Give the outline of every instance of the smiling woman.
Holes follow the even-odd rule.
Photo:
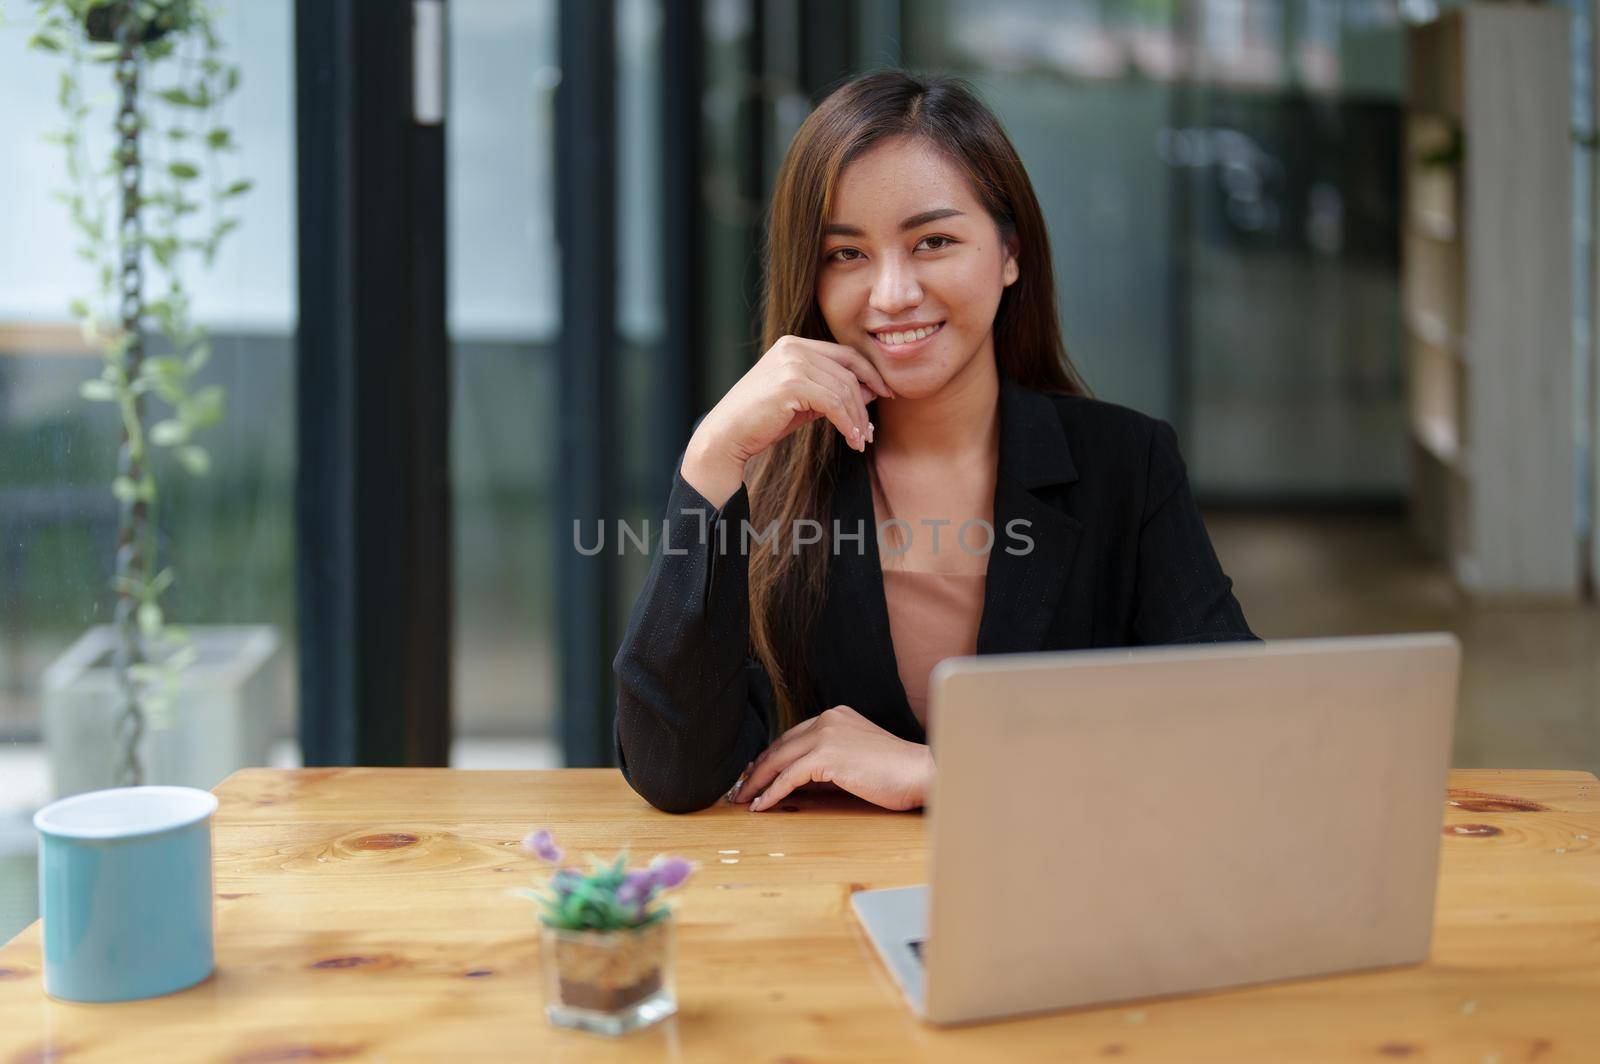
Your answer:
[[[805,783],[830,783],[893,810],[920,807],[935,777],[927,735],[927,673],[941,658],[962,654],[1253,639],[1194,506],[1172,428],[1137,412],[1090,398],[1061,343],[1048,236],[1027,172],[994,116],[961,82],[889,72],[866,75],[839,88],[798,129],[777,179],[768,231],[763,357],[697,425],[673,482],[664,537],[615,662],[620,694],[615,728],[620,762],[632,786],[660,809],[691,811],[727,795],[760,812]]]
[[[1006,223],[1009,233],[978,203],[964,172],[925,138],[903,135],[886,139],[856,160],[841,174],[832,204],[836,217],[860,214],[878,225],[831,220],[824,226],[823,263],[816,281],[817,301],[829,329],[839,341],[871,352],[897,394],[908,399],[939,391],[954,370],[974,366],[982,354],[993,370],[993,333],[998,306],[1007,288],[1019,279],[1019,240],[1013,223]],[[930,200],[951,205],[917,211],[918,204]]]

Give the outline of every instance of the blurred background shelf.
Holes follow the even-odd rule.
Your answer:
[[[1408,364],[1414,525],[1428,546],[1449,560],[1458,587],[1475,595],[1571,599],[1580,596],[1582,575],[1575,476],[1575,426],[1569,412],[1574,385],[1570,133],[1565,108],[1570,94],[1568,14],[1557,7],[1469,3],[1408,32],[1408,77],[1404,139],[1404,211],[1402,294]]]

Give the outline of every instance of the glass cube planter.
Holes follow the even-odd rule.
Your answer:
[[[658,1022],[676,1013],[673,965],[673,918],[669,915],[642,928],[607,932],[577,931],[541,926],[541,964],[544,975],[547,1018],[555,1025],[615,1036]]]

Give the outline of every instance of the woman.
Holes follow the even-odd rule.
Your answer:
[[[1027,174],[995,117],[958,82],[894,73],[864,75],[832,93],[797,131],[777,180],[769,222],[763,357],[696,426],[670,490],[666,531],[614,664],[620,691],[615,733],[624,776],[653,805],[672,812],[704,808],[723,795],[761,812],[804,783],[830,783],[892,810],[922,806],[935,776],[926,730],[928,669],[947,655],[1253,639],[1196,511],[1170,426],[1088,396],[1061,343],[1047,233]]]

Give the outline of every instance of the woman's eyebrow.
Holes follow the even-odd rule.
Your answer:
[[[945,207],[925,211],[911,216],[903,220],[898,227],[901,232],[912,230],[935,221],[951,217],[964,216],[964,212],[954,208]],[[831,223],[825,226],[824,235],[831,236],[844,236],[859,237],[865,235],[861,228],[843,223]]]

